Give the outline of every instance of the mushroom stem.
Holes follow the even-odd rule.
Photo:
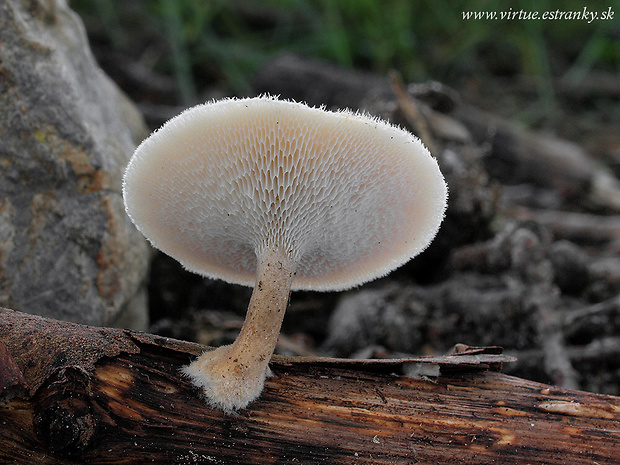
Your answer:
[[[189,376],[195,385],[202,388],[209,404],[214,407],[229,413],[245,407],[259,396],[263,388],[265,379],[269,374],[268,364],[275,348],[289,298],[295,265],[293,260],[282,248],[266,249],[259,259],[256,282],[241,331],[234,343],[205,353],[191,364],[184,368],[184,373]]]

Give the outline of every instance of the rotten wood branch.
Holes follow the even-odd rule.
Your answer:
[[[428,122],[422,113],[419,103],[408,93],[401,76],[394,71],[391,76],[392,86],[400,108],[410,126],[433,155],[437,153],[436,145],[431,133]]]
[[[570,389],[578,389],[578,376],[567,354],[567,349],[561,327],[560,317],[557,311],[559,301],[558,297],[553,291],[549,291],[549,285],[535,285],[532,289],[526,299],[526,304],[533,309],[537,326],[538,336],[541,341],[542,352],[544,356],[544,363],[545,371],[551,375],[554,384]]]
[[[593,326],[593,320],[597,319],[603,322],[611,321],[614,318],[620,317],[620,296],[615,297],[599,303],[571,310],[564,313],[562,319],[565,334],[571,335],[584,329],[584,326]]]
[[[563,389],[515,378],[490,370],[512,360],[495,348],[459,348],[452,356],[393,360],[346,360],[273,357],[272,374],[260,399],[234,417],[209,409],[189,382],[179,375],[179,368],[205,348],[198,345],[147,334],[118,329],[88,327],[0,309],[0,415],[3,427],[0,431],[0,463],[60,464],[221,463],[485,463],[610,463],[620,461],[620,398]],[[439,365],[438,376],[414,378],[403,374],[411,364]]]
[[[488,114],[474,107],[463,105],[456,108],[452,115],[468,128],[478,143],[490,145],[490,154],[493,158],[500,177],[511,179],[512,183],[532,182],[537,185],[552,188],[568,201],[582,203],[589,207],[620,211],[620,181],[608,170],[602,167],[580,147],[568,141],[528,130],[515,123],[494,115]]]
[[[591,245],[604,244],[609,242],[620,241],[620,218],[616,216],[609,216],[587,213],[564,211],[542,210],[513,207],[506,212],[510,217],[525,221],[534,221],[548,228],[558,238],[570,240],[578,244]]]

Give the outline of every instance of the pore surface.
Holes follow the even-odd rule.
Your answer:
[[[138,148],[128,168],[125,180],[126,206],[132,219],[155,246],[177,259],[189,269],[204,275],[246,285],[255,285],[256,257],[266,247],[283,246],[297,263],[293,289],[334,290],[348,288],[387,273],[424,249],[433,238],[443,217],[447,190],[436,162],[415,137],[393,126],[366,116],[329,112],[295,103],[262,97],[253,99],[229,100],[194,107],[168,122]]]

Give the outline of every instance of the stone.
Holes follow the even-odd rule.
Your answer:
[[[99,68],[90,50],[83,25],[77,15],[71,11],[64,0],[10,0],[0,3],[0,306],[59,319],[95,325],[125,324],[139,329],[147,326],[145,283],[149,258],[149,246],[125,214],[121,192],[123,170],[137,143],[148,134],[138,110]]]

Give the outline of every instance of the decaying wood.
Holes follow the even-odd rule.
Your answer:
[[[179,375],[179,368],[204,349],[199,345],[126,330],[82,326],[1,309],[0,314],[0,418],[0,462],[49,464],[218,463],[546,463],[618,463],[620,459],[620,398],[567,390],[507,376],[491,370],[510,360],[496,349],[463,349],[450,356],[387,361],[274,358],[271,377],[260,400],[235,416],[226,416],[207,407],[193,387]],[[402,374],[426,365],[439,368],[435,376],[410,377]]]
[[[578,375],[570,360],[562,331],[560,329],[560,314],[557,310],[559,297],[548,290],[546,285],[533,286],[530,294],[526,300],[526,304],[535,312],[535,319],[537,326],[537,331],[541,342],[545,371],[551,375],[554,384],[570,389],[577,389],[579,385],[577,380]]]
[[[596,245],[620,241],[620,216],[609,216],[587,213],[564,211],[541,210],[513,207],[507,212],[511,217],[523,220],[535,221],[543,225],[553,232],[555,237],[569,240],[579,244]]]
[[[616,177],[606,169],[597,164],[593,158],[588,156],[582,148],[575,144],[565,140],[533,132],[511,121],[489,114],[470,106],[463,105],[457,107],[452,115],[466,126],[479,144],[487,143],[490,147],[490,154],[496,161],[497,166],[505,165],[503,170],[509,172],[513,182],[532,182],[538,185],[552,188],[568,200],[583,203],[589,207],[608,209],[615,212],[620,211],[620,183]]]
[[[396,73],[392,73],[392,86],[401,110],[411,127],[415,129],[415,133],[418,134],[421,140],[431,153],[437,153],[436,145],[429,128],[428,123],[421,111],[417,102],[408,92],[401,76]]]

